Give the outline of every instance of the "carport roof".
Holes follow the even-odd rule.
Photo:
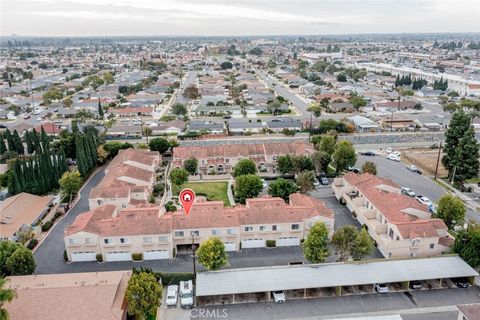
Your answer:
[[[202,296],[263,292],[278,290],[287,290],[370,284],[377,283],[402,282],[412,280],[424,280],[446,278],[478,276],[478,273],[467,264],[459,256],[441,256],[432,258],[354,262],[350,263],[332,263],[305,265],[285,266],[233,269],[209,272],[202,272],[197,274],[197,281],[196,296]]]

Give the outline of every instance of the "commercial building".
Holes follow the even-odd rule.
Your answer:
[[[267,240],[275,240],[276,246],[290,246],[299,245],[315,222],[320,221],[325,223],[331,235],[333,234],[334,220],[333,212],[320,201],[302,194],[291,194],[288,205],[283,199],[267,197],[247,200],[245,205],[239,205],[233,208],[225,207],[222,201],[196,201],[188,216],[182,211],[164,214],[159,207],[150,206],[121,209],[112,204],[100,206],[78,216],[72,225],[66,228],[64,237],[68,258],[72,261],[93,261],[99,253],[105,261],[121,261],[132,260],[132,253],[142,253],[145,260],[174,258],[175,252],[190,251],[193,243],[197,245],[213,236],[220,238],[225,245],[227,251],[236,251],[242,248],[251,248],[266,247]]]
[[[388,258],[427,257],[449,252],[454,239],[449,236],[447,227],[441,219],[433,219],[426,204],[421,204],[414,198],[401,194],[401,189],[392,181],[375,176],[368,173],[358,174],[351,172],[339,178],[335,178],[332,188],[335,196],[339,201],[343,202],[360,223],[364,225],[376,243],[377,247],[384,256]]]

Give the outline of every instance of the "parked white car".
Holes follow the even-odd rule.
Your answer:
[[[267,188],[268,187],[268,183],[264,180],[266,179],[261,179],[263,188]]]
[[[427,204],[425,205],[429,206],[433,204],[431,200],[427,197],[419,195],[417,197],[417,201],[422,204]]]
[[[419,169],[414,165],[409,165],[408,164],[407,169],[413,172],[415,172]]]
[[[285,301],[285,293],[282,291],[274,291],[272,292],[273,298],[275,303],[284,303]]]
[[[393,152],[393,149],[390,147],[389,146],[386,150],[386,154],[387,153],[389,154]]]
[[[379,293],[384,294],[389,292],[389,288],[388,288],[387,284],[383,283],[377,283],[379,284],[375,284],[375,290]]]
[[[389,160],[396,161],[396,162],[400,162],[400,157],[395,155],[393,153],[387,156],[388,161]]]
[[[392,153],[391,151],[391,155],[396,155],[394,156],[400,157],[401,153],[402,152],[397,151],[393,151]]]
[[[406,187],[402,187],[401,189],[401,193],[407,195],[411,197],[415,197],[416,194],[415,193],[411,188]]]
[[[167,293],[166,302],[167,307],[173,306],[174,307],[178,306],[177,305],[178,289],[178,285],[169,285],[167,289]]]
[[[193,284],[192,280],[188,280],[190,281],[180,281],[180,295],[181,307],[184,308],[192,308],[193,306]]]

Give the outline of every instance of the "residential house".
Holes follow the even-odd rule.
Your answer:
[[[355,126],[355,130],[358,132],[365,132],[380,131],[380,126],[374,122],[370,119],[362,116],[357,115],[346,118],[347,122],[351,123]]]
[[[300,131],[302,130],[302,123],[300,119],[291,118],[285,117],[281,117],[283,118],[276,118],[271,120],[266,123],[267,128],[272,131],[275,132],[282,132],[283,130]]]
[[[301,240],[305,238],[313,224],[319,221],[325,223],[329,231],[329,236],[333,235],[334,219],[333,211],[327,208],[322,201],[300,194],[291,194],[288,205],[283,199],[267,197],[247,200],[245,205],[238,205],[232,208],[226,207],[222,201],[203,201],[197,199],[188,216],[182,211],[165,213],[158,207],[140,207],[121,209],[111,205],[100,206],[78,216],[72,225],[66,227],[64,239],[68,258],[72,261],[88,261],[95,260],[97,254],[101,254],[105,261],[132,261],[132,253],[142,253],[145,260],[174,258],[175,253],[191,250],[192,242],[197,245],[213,236],[220,238],[225,245],[227,251],[236,251],[246,248],[266,247],[266,240],[276,240],[276,246],[289,246],[300,245]]]
[[[110,163],[105,171],[105,176],[99,184],[91,190],[89,197],[89,207],[92,209],[105,204],[111,204],[119,208],[125,208],[134,206],[138,204],[146,204],[150,194],[156,181],[156,173],[161,161],[159,153],[141,149],[130,149],[120,150],[118,154]]]
[[[459,311],[458,320],[480,320],[480,303],[472,303],[474,304],[470,304],[458,305],[457,308]]]
[[[229,119],[227,123],[228,130],[229,134],[235,135],[240,134],[262,133],[264,128],[262,121],[251,120],[245,119]]]
[[[450,252],[450,247],[453,243],[453,238],[449,237],[447,225],[440,219],[432,218],[427,205],[421,204],[413,197],[401,194],[400,188],[392,181],[375,176],[368,173],[358,174],[351,172],[334,180],[332,187],[335,197],[346,205],[349,210],[368,231],[372,237],[381,253],[387,258],[426,257]]]
[[[223,134],[225,129],[225,125],[224,121],[213,121],[195,120],[191,120],[188,127],[188,131],[193,132],[207,132],[210,134]]]
[[[54,198],[53,196],[38,196],[27,193],[21,193],[8,198],[0,203],[0,239],[13,240],[17,240],[19,232],[30,229],[35,232],[41,232],[35,229],[39,226],[39,223],[45,214],[49,212],[51,204]]]
[[[182,167],[185,160],[194,157],[198,160],[198,173],[207,174],[213,171],[219,174],[229,173],[239,160],[245,159],[249,159],[255,162],[259,172],[276,173],[276,163],[278,156],[288,154],[294,155],[313,154],[314,150],[313,144],[307,142],[301,141],[277,143],[258,143],[254,141],[246,143],[218,145],[178,147],[173,148],[173,156],[172,167]]]
[[[8,277],[7,287],[15,290],[16,296],[12,301],[7,303],[3,306],[8,312],[11,319],[62,320],[66,319],[73,320],[89,320],[93,319],[112,320],[127,320],[127,312],[125,295],[129,280],[131,276],[131,271],[110,271],[104,272],[72,273],[68,274],[30,275]]]

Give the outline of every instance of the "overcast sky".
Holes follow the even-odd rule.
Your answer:
[[[314,34],[385,33],[422,32],[480,32],[480,0],[0,0],[0,34],[5,35],[15,34],[22,35],[67,36],[100,35],[255,35]]]

